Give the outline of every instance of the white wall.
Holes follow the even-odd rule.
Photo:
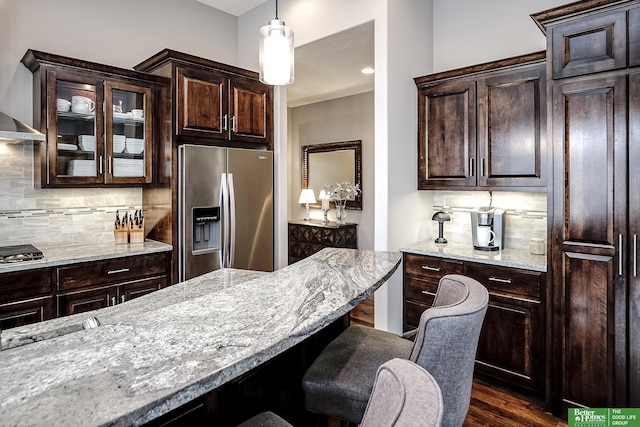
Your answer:
[[[530,17],[532,14],[572,2],[563,0],[433,0],[433,29],[434,35],[433,72],[438,72],[534,52],[545,50],[545,36]]]
[[[375,202],[374,177],[374,94],[371,92],[289,109],[289,135],[290,139],[289,150],[289,185],[290,191],[288,219],[303,219],[305,214],[305,208],[297,203],[301,188],[301,146],[305,145],[357,140],[362,140],[362,166],[363,210],[348,210],[347,222],[354,222],[358,224],[358,248],[363,249],[374,249],[374,208]],[[311,218],[322,219],[322,213],[320,209],[311,208]],[[335,220],[335,209],[329,211],[329,220]]]

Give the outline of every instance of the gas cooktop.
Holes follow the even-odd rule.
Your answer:
[[[30,244],[6,246],[0,247],[0,264],[28,261],[37,260],[44,258],[43,252],[38,249],[34,246]]]

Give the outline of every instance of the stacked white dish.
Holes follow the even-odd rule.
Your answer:
[[[67,171],[68,175],[77,176],[96,176],[95,164],[95,160],[70,160],[67,167]]]
[[[144,160],[140,159],[113,158],[113,176],[127,176],[140,177],[144,176]]]
[[[126,144],[126,137],[123,135],[113,135],[113,153],[120,153],[124,151]]]
[[[58,142],[57,145],[58,150],[73,151],[74,151],[78,150],[78,146],[74,144],[73,144]]]
[[[126,138],[126,145],[125,152],[127,153],[136,154],[140,154],[144,151],[144,147],[145,143],[144,139],[134,138]]]
[[[81,150],[86,151],[91,151],[91,152],[95,151],[96,141],[96,140],[95,136],[91,135],[79,135],[78,138],[79,146]]]

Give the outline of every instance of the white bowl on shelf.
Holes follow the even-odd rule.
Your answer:
[[[125,151],[126,153],[137,154],[141,154],[144,150],[145,146],[145,142],[144,139],[130,138],[126,138],[126,146]]]
[[[124,151],[125,147],[126,146],[125,141],[122,141],[114,139],[113,144],[113,152],[116,153],[121,153]]]
[[[84,140],[80,140],[78,144],[81,150],[86,151],[95,151],[95,140],[85,139]]]

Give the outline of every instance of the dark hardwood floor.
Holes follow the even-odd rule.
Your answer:
[[[481,381],[475,380],[473,384],[470,407],[463,427],[489,426],[494,427],[553,427],[567,427],[567,422],[544,411],[542,402],[524,395]]]

